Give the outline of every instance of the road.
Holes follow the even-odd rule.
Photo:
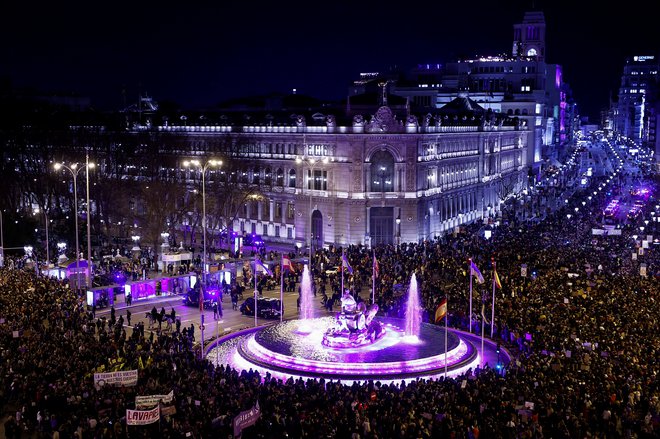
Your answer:
[[[200,319],[200,312],[198,307],[186,306],[182,304],[182,295],[156,297],[133,302],[129,308],[131,313],[131,326],[128,325],[126,314],[126,304],[122,302],[115,305],[115,317],[124,316],[124,327],[129,337],[132,332],[132,326],[143,321],[146,335],[149,331],[155,331],[158,327],[149,328],[149,321],[145,316],[155,307],[159,312],[163,307],[168,315],[174,307],[177,316],[181,321],[181,328],[193,326],[195,331],[195,342],[201,341]],[[229,333],[255,326],[254,316],[244,316],[238,309],[233,311],[230,296],[224,295],[222,304],[223,314],[222,319],[214,320],[212,310],[208,309],[203,311],[205,326],[204,336],[206,348],[209,339],[215,339],[216,334]],[[284,320],[298,318],[297,303],[297,291],[298,283],[295,292],[284,292]],[[319,294],[314,301],[318,315],[321,316],[329,314],[321,304],[321,297]],[[276,290],[263,290],[263,297],[279,298],[280,294],[279,286]],[[110,318],[110,307],[96,311],[96,318],[104,317]],[[257,322],[258,326],[272,324],[280,320],[266,320],[259,318]],[[243,300],[239,299],[238,306],[253,292],[246,289]],[[371,292],[363,292],[364,297]]]

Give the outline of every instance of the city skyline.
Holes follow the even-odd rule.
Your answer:
[[[617,91],[626,56],[644,54],[657,55],[657,38],[653,33],[651,14],[640,13],[640,9],[610,10],[595,2],[587,2],[578,14],[564,2],[516,2],[478,2],[450,4],[422,3],[413,8],[385,8],[381,3],[326,4],[313,8],[308,3],[292,2],[282,5],[249,3],[200,5],[195,9],[165,9],[162,5],[113,3],[112,9],[91,12],[85,4],[45,5],[38,7],[12,4],[2,31],[3,64],[0,68],[0,77],[8,78],[14,87],[31,87],[44,92],[73,93],[90,97],[93,106],[103,109],[117,109],[135,102],[139,93],[151,95],[156,101],[174,101],[184,108],[210,108],[227,99],[255,95],[300,93],[328,100],[345,99],[350,82],[361,73],[399,68],[406,71],[418,64],[451,62],[459,57],[510,53],[514,24],[522,21],[525,11],[540,10],[545,14],[547,33],[546,63],[563,65],[564,79],[570,86],[580,113],[594,119]]]

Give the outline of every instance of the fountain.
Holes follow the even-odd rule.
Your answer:
[[[420,305],[419,293],[417,283],[416,276],[413,272],[408,291],[408,295],[405,316],[405,336],[412,339],[418,339],[421,325],[422,315],[422,311]]]
[[[510,357],[504,350],[497,354],[495,344],[489,341],[481,353],[477,348],[479,337],[473,334],[452,330],[445,333],[445,327],[422,322],[417,281],[413,274],[410,284],[406,319],[377,316],[378,308],[375,304],[367,308],[363,302],[359,302],[346,290],[342,296],[341,312],[323,317],[307,317],[241,331],[220,339],[212,350],[206,353],[209,360],[229,365],[238,370],[254,370],[285,380],[291,377],[314,378],[359,382],[369,380],[396,383],[424,378],[439,378],[445,376],[455,376],[486,362],[494,366],[496,362],[508,363]],[[307,312],[302,300],[313,298],[308,272],[305,268],[301,290],[301,315]]]
[[[314,318],[313,298],[314,299],[312,287],[312,281],[311,276],[308,265],[305,265],[303,271],[301,284],[300,311],[300,320],[307,321]]]
[[[373,343],[383,336],[385,332],[379,321],[373,320],[378,310],[378,304],[372,304],[368,311],[363,301],[357,304],[351,293],[345,291],[341,299],[341,312],[337,313],[334,326],[327,329],[323,337],[322,345],[335,348],[353,348]]]

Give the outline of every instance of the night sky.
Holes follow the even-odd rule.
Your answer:
[[[632,1],[612,4],[600,1],[542,1],[496,0],[395,2],[353,1],[312,2],[286,1],[275,2],[230,1],[163,3],[135,0],[131,2],[48,2],[42,5],[29,2],[11,2],[0,15],[0,77],[8,77],[15,87],[29,86],[47,92],[75,92],[89,97],[98,109],[122,108],[125,93],[127,103],[134,103],[140,91],[159,101],[173,101],[185,108],[207,108],[229,98],[270,93],[289,93],[295,87],[299,93],[326,99],[344,99],[349,84],[360,72],[383,71],[395,66],[407,69],[420,63],[443,63],[465,56],[511,53],[513,24],[521,21],[526,10],[541,10],[545,14],[547,29],[546,62],[564,65],[564,79],[571,85],[581,113],[595,121],[599,110],[608,106],[609,96],[617,91],[625,57],[637,54],[658,54],[659,39],[650,9],[652,2]],[[638,9],[621,11],[624,6]]]

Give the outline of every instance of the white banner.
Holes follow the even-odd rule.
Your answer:
[[[137,384],[138,376],[138,370],[122,371],[103,373],[94,373],[94,385],[99,387],[105,385],[129,386],[133,386]]]
[[[174,395],[173,390],[166,395],[154,395],[140,396],[136,396],[135,403],[136,409],[140,409],[149,408],[157,405],[161,401],[165,404],[171,403],[173,399]]]
[[[160,410],[158,406],[153,409],[144,411],[138,410],[134,410],[126,409],[126,421],[127,425],[145,425],[153,423],[160,419]]]

